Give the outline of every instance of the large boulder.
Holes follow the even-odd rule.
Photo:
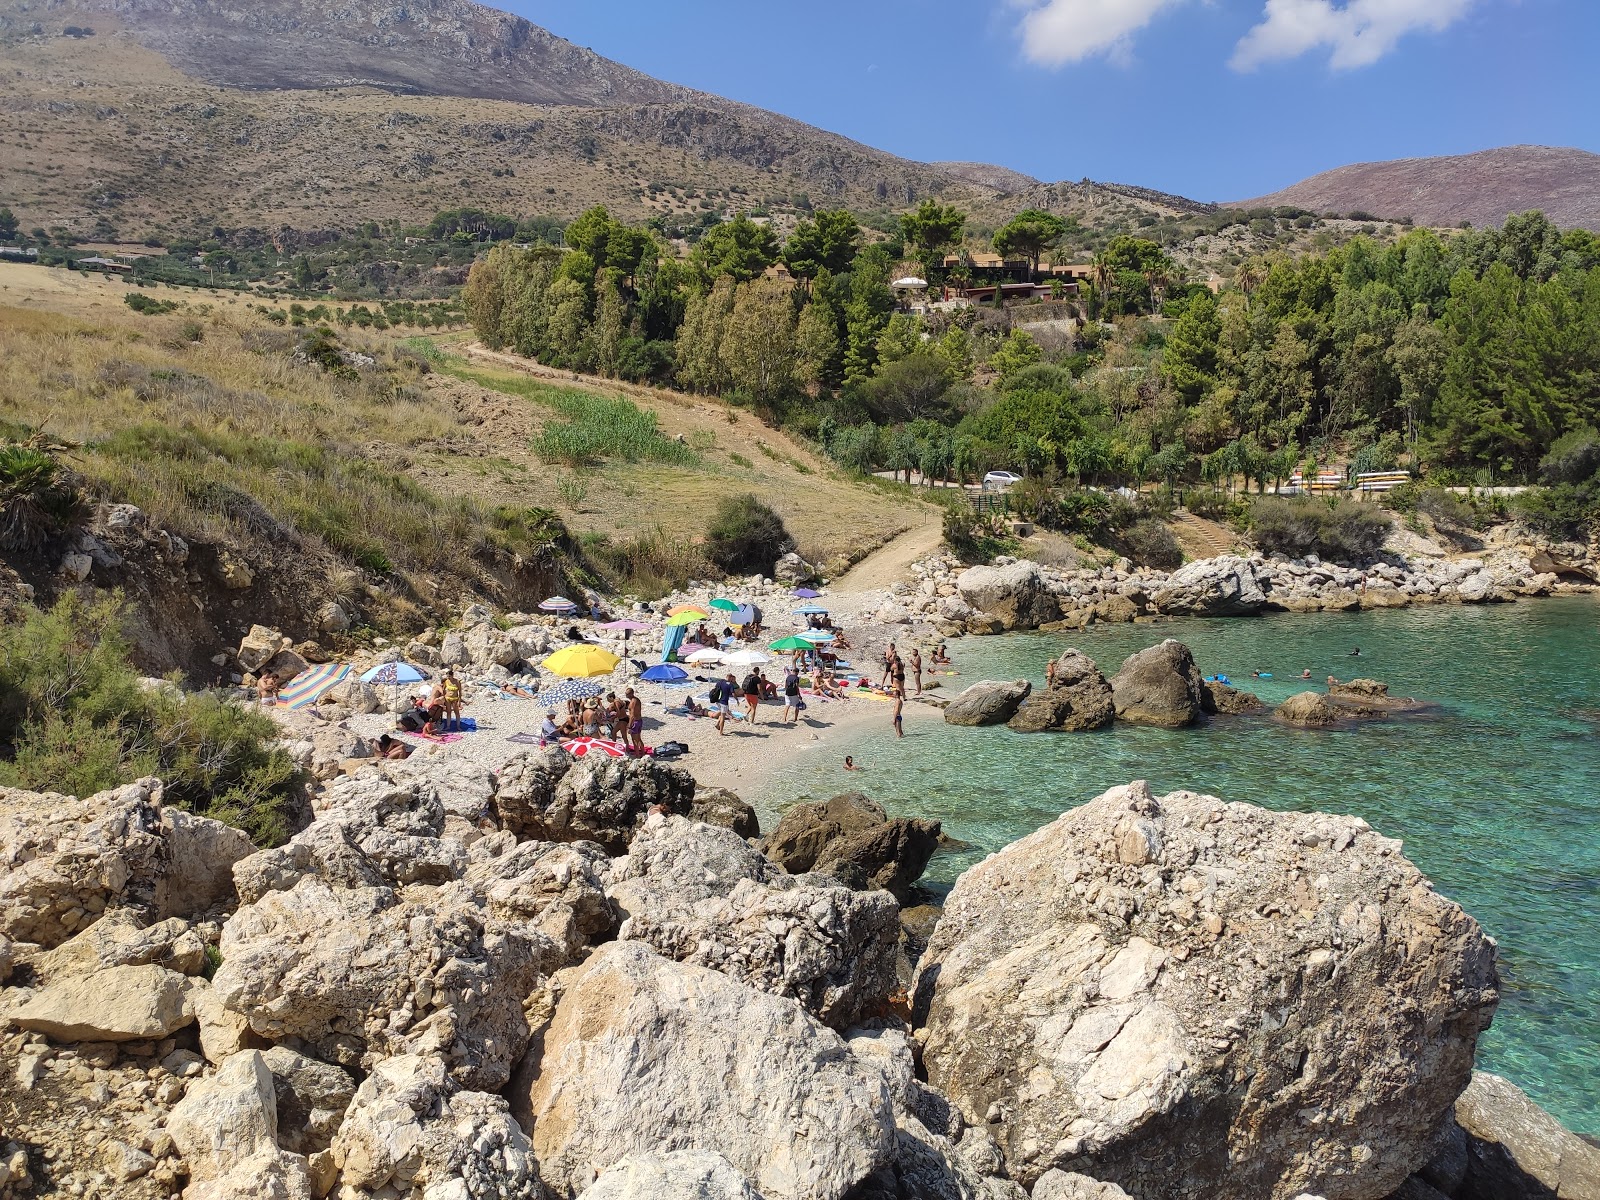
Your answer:
[[[758,816],[754,808],[731,791],[721,788],[698,788],[694,796],[689,816],[694,820],[730,829],[740,836],[747,839],[759,837],[761,832]]]
[[[192,1084],[167,1119],[167,1132],[183,1159],[192,1183],[184,1195],[212,1200],[245,1200],[249,1197],[272,1197],[276,1200],[310,1200],[312,1192],[305,1158],[281,1151],[277,1143],[278,1125],[274,1079],[261,1053],[250,1049],[226,1059],[215,1075]]]
[[[567,962],[575,961],[589,948],[614,936],[620,917],[604,892],[611,862],[599,846],[584,842],[568,844],[531,842],[516,843],[509,835],[499,834],[474,846],[464,880],[481,897],[489,915],[506,927],[542,934],[560,947]]]
[[[39,989],[10,1013],[11,1023],[62,1042],[106,1041],[111,1042],[160,1039],[194,1022],[194,1012],[188,1001],[188,981],[184,976],[154,965],[117,966],[85,976],[70,977]]]
[[[1234,555],[1223,555],[1218,557],[1189,563],[1173,573],[1153,595],[1152,600],[1159,611],[1170,616],[1205,616],[1212,617],[1257,615],[1267,604],[1267,576],[1254,562]]]
[[[1142,783],[1113,790],[972,868],[958,881],[919,968],[914,1005],[929,1082],[1001,1143],[1011,1176],[1030,1184],[1052,1168],[1081,1171],[1143,1197],[1212,1198],[1226,1179],[1229,1194],[1285,1200],[1308,1192],[1334,1200],[1379,1200],[1428,1158],[1429,1139],[1470,1076],[1477,1037],[1489,1022],[1498,998],[1494,946],[1470,917],[1436,893],[1400,849],[1358,819],[1269,811],[1179,791],[1157,801]]]
[[[977,727],[1004,724],[1012,718],[1032,692],[1032,684],[1024,679],[1012,682],[986,681],[971,685],[954,698],[944,709],[944,719],[948,724]]]
[[[284,1046],[268,1048],[261,1057],[273,1077],[279,1144],[282,1149],[307,1155],[327,1149],[355,1093],[356,1084],[349,1074],[340,1068],[300,1054]]]
[[[554,842],[593,841],[615,856],[625,853],[634,831],[656,805],[686,816],[691,810],[696,782],[687,771],[648,759],[585,758],[561,770],[547,752],[517,756],[501,772],[495,801],[502,820],[514,825],[519,836]]]
[[[1203,684],[1203,699],[1204,711],[1209,714],[1228,716],[1252,715],[1260,712],[1266,707],[1259,697],[1218,681],[1206,680]]]
[[[627,918],[618,935],[625,940],[643,941],[668,958],[717,969],[764,992],[796,1000],[821,1021],[841,1031],[884,1012],[897,985],[896,964],[900,933],[898,904],[886,892],[855,892],[822,875],[790,876],[772,866],[731,831],[658,814],[639,832],[627,858],[618,860],[610,896]]]
[[[63,944],[30,960],[29,964],[35,981],[50,983],[74,976],[90,975],[112,967],[154,965],[187,976],[199,975],[205,966],[205,943],[188,922],[175,917],[144,928],[130,910],[113,910]]]
[[[511,1116],[506,1099],[489,1093],[455,1090],[446,1064],[434,1057],[403,1055],[378,1062],[357,1091],[332,1143],[331,1155],[344,1196],[416,1196],[441,1200],[494,1197],[498,1200],[545,1200],[529,1139]]]
[[[1565,1129],[1518,1088],[1498,1076],[1475,1071],[1470,1084],[1455,1103],[1455,1119],[1466,1136],[1466,1171],[1456,1200],[1595,1200],[1600,1197],[1600,1149]]]
[[[848,793],[823,802],[797,804],[786,811],[765,845],[767,855],[786,870],[796,874],[813,871],[830,875],[849,886],[863,890],[883,888],[905,901],[938,847],[942,826],[936,821],[913,819],[889,819],[880,805],[858,793]]]
[[[1273,716],[1279,722],[1301,728],[1324,728],[1336,725],[1343,719],[1343,713],[1321,693],[1308,691],[1291,696],[1276,709]]]
[[[1017,732],[1076,732],[1105,728],[1112,723],[1116,714],[1112,688],[1091,658],[1076,649],[1068,649],[1057,661],[1053,680],[1047,690],[1031,693],[1008,724]]]
[[[1083,1175],[1052,1169],[1040,1178],[1034,1186],[1030,1200],[1128,1200],[1127,1193],[1115,1185],[1099,1181]]]
[[[1036,562],[1020,561],[1002,566],[981,566],[970,568],[958,577],[956,584],[963,601],[972,608],[999,622],[1005,630],[1033,629],[1060,619],[1061,609]]]
[[[522,1004],[566,958],[551,939],[520,925],[510,927],[488,915],[467,888],[436,889],[432,895],[405,901],[389,887],[338,888],[310,875],[285,891],[273,891],[235,913],[224,926],[220,948],[224,960],[211,983],[225,1007],[246,1017],[254,1033],[275,1042],[298,1037],[323,1060],[370,1070],[375,1061],[397,1054],[437,1054],[448,1059],[458,1086],[489,1091],[503,1086],[531,1033]]]
[[[1181,728],[1193,724],[1204,712],[1203,680],[1189,648],[1171,638],[1160,644],[1129,656],[1111,681],[1116,717],[1130,723],[1169,728]]]
[[[110,908],[131,908],[144,920],[191,917],[234,899],[231,866],[254,850],[246,834],[217,822],[162,805],[163,787],[156,779],[147,780],[85,798],[0,789],[0,936],[49,948],[66,941]]]
[[[557,979],[561,999],[510,1091],[514,1113],[531,1135],[544,1183],[559,1197],[571,1198],[586,1190],[593,1177],[634,1156],[670,1149],[710,1151],[722,1156],[769,1200],[841,1200],[893,1153],[894,1125],[887,1085],[881,1071],[852,1057],[840,1036],[817,1022],[793,1001],[759,992],[715,971],[664,959],[636,941],[610,943]]]
[[[617,1162],[581,1194],[581,1200],[764,1200],[747,1179],[720,1154],[701,1150],[680,1150],[667,1152],[644,1153]]]

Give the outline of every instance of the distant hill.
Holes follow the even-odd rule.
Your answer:
[[[1002,194],[1016,193],[1041,182],[1032,177],[1006,167],[992,164],[965,162],[934,162],[931,166],[949,176],[992,189]]]
[[[1476,226],[1499,226],[1509,214],[1540,208],[1558,225],[1600,231],[1600,155],[1576,149],[1515,146],[1460,156],[1408,159],[1348,166],[1320,174],[1273,194],[1242,203],[1247,207],[1290,205],[1318,212],[1364,211],[1385,219],[1412,217],[1419,225],[1454,226],[1466,221]]]

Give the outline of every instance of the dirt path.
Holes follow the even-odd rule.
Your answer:
[[[830,586],[834,594],[850,594],[885,589],[906,578],[913,563],[936,552],[943,541],[942,513],[922,521],[861,561]]]

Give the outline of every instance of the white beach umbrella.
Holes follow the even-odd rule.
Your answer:
[[[711,648],[702,648],[687,656],[683,661],[692,664],[720,663],[726,658],[722,651]]]
[[[725,661],[726,665],[739,667],[748,666],[760,666],[770,663],[771,659],[767,656],[755,650],[742,650],[726,657]]]

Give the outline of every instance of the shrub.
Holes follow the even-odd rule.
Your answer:
[[[1539,468],[1540,481],[1548,485],[1579,484],[1592,480],[1600,470],[1600,432],[1589,426],[1583,426],[1562,436],[1553,443],[1550,450],[1541,461]]]
[[[1393,526],[1392,519],[1378,507],[1340,499],[1261,497],[1253,502],[1250,517],[1251,532],[1258,548],[1265,553],[1297,558],[1312,554],[1333,562],[1362,563],[1377,555]]]
[[[1600,493],[1593,483],[1561,484],[1552,487],[1531,489],[1513,499],[1513,511],[1524,524],[1543,536],[1562,541],[1586,541],[1600,520]]]
[[[752,493],[720,499],[707,533],[706,551],[713,564],[730,573],[760,571],[769,574],[778,558],[794,549],[795,543],[778,514]]]
[[[261,846],[281,843],[289,833],[288,814],[300,781],[296,767],[276,742],[276,725],[263,714],[214,696],[184,693],[174,684],[153,688],[141,683],[129,660],[120,595],[88,605],[70,592],[49,611],[30,609],[21,623],[0,628],[0,784],[85,795],[153,775],[165,781],[167,802],[246,830]]]
[[[1164,570],[1171,570],[1181,565],[1184,557],[1182,550],[1168,526],[1156,519],[1146,519],[1137,522],[1116,537],[1117,548],[1138,565]]]
[[[75,477],[64,471],[49,453],[31,444],[0,444],[0,550],[36,551],[52,537],[66,532],[83,514],[85,505]]]
[[[943,518],[944,543],[963,564],[986,563],[1012,549],[1015,543],[1002,519],[994,515],[980,515],[962,503],[948,507]]]
[[[159,300],[137,292],[126,293],[124,299],[128,307],[137,313],[144,315],[159,315],[169,313],[176,310],[178,306],[177,302]]]

